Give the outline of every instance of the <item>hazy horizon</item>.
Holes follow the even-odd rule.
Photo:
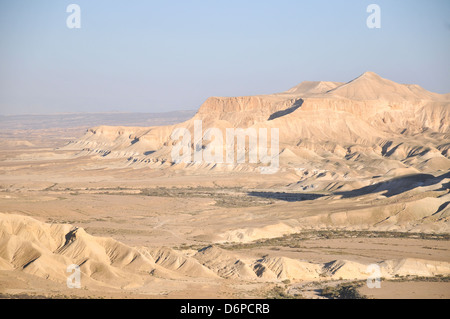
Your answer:
[[[119,114],[164,114],[177,113],[196,112],[198,109],[180,109],[178,110],[173,110],[167,111],[161,110],[157,110],[153,112],[139,111],[91,111],[93,112],[87,111],[73,112],[69,111],[65,112],[57,112],[59,111],[44,113],[18,113],[4,114],[0,114],[0,117],[9,117],[32,116],[47,116],[70,115],[75,115],[79,114],[84,115],[90,115],[103,114],[107,115],[112,114],[112,115]]]
[[[203,1],[182,2],[122,1],[48,1],[2,1],[0,7],[0,115],[75,113],[135,112],[154,113],[181,110],[196,110],[209,96],[233,96],[267,94],[284,91],[304,81],[332,81],[347,82],[367,71],[373,71],[383,77],[399,83],[417,84],[432,92],[450,93],[450,63],[447,56],[450,51],[450,18],[446,15],[450,8],[450,3],[444,0],[424,1],[347,1],[343,3],[324,1],[276,1],[214,3]],[[366,8],[371,2],[381,6],[381,29],[369,29],[366,24],[367,16]],[[81,29],[69,29],[66,25],[67,5],[77,3],[81,9]]]
[[[149,316],[162,312],[168,318],[199,317],[292,318],[308,299],[450,299],[450,0],[300,0],[222,1],[29,0],[0,2],[0,299],[145,299]],[[44,311],[31,307],[32,319]]]

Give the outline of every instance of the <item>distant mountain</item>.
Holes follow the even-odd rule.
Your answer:
[[[327,93],[327,95],[346,98],[354,100],[382,100],[395,101],[421,99],[427,100],[430,99],[439,99],[444,98],[436,94],[429,92],[417,85],[407,85],[399,84],[383,78],[372,72],[365,72],[365,73],[353,80],[337,87]]]
[[[116,112],[104,113],[71,113],[49,114],[36,114],[14,115],[0,116],[0,123],[3,129],[36,129],[86,127],[91,127],[101,125],[147,126],[167,125],[181,122],[190,118],[195,114],[195,111],[171,111],[173,112],[149,113]]]
[[[340,86],[345,83],[338,82],[316,81],[305,81],[285,92],[283,93],[299,95],[312,94],[322,94],[334,89]]]
[[[173,167],[180,168],[171,161],[171,150],[174,144],[170,136],[175,128],[186,128],[193,131],[194,120],[202,120],[203,130],[212,127],[222,130],[224,137],[226,128],[279,128],[281,161],[282,167],[321,169],[343,177],[347,174],[360,175],[376,175],[410,170],[430,173],[450,170],[450,96],[430,92],[417,85],[399,84],[383,78],[372,72],[367,72],[347,83],[331,82],[304,82],[282,93],[266,95],[237,97],[209,97],[191,119],[175,125],[143,128],[131,128],[103,126],[90,129],[84,137],[65,146],[86,155],[100,154],[107,158],[122,158],[131,165],[167,168]],[[223,165],[203,165],[209,169],[225,169]],[[235,169],[252,169],[252,165],[236,165]],[[206,143],[202,148],[209,149]]]

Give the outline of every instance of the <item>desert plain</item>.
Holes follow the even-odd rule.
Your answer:
[[[6,298],[450,298],[450,254],[450,95],[429,92],[417,85],[395,83],[372,72],[367,72],[348,82],[304,82],[284,92],[258,96],[208,98],[198,110],[155,114],[79,114],[2,116],[0,134],[0,296]],[[196,120],[201,120],[205,128],[279,128],[279,153],[279,169],[274,174],[261,174],[258,163],[175,163],[170,156],[174,143],[169,136],[177,127],[192,129]],[[69,288],[67,267],[72,264],[79,265],[81,272],[81,288]],[[379,268],[380,288],[369,288],[370,264]],[[207,150],[211,143],[202,143],[201,148]]]

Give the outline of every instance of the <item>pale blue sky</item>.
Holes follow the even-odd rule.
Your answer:
[[[98,112],[115,111],[160,112],[181,109],[196,109],[210,96],[232,96],[262,94],[283,91],[305,80],[348,81],[367,70],[373,71],[386,78],[402,83],[413,83],[435,92],[450,93],[450,0],[328,0],[301,1],[297,0],[258,1],[238,0],[217,1],[69,0],[28,0],[12,1],[0,0],[0,114],[71,112]],[[81,29],[68,29],[66,25],[66,6],[76,2],[81,8]],[[367,5],[375,3],[381,6],[381,29],[367,29]]]

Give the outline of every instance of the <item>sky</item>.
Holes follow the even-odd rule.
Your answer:
[[[64,113],[69,112],[160,112],[197,109],[209,96],[234,96],[267,94],[284,91],[306,80],[313,81],[321,80],[347,82],[367,71],[373,71],[385,78],[401,83],[418,84],[431,92],[450,93],[450,1],[446,0],[313,0],[308,1],[294,0],[229,0],[225,1],[169,0],[160,1],[128,0],[0,0],[0,115]],[[366,22],[368,17],[367,6],[373,3],[379,5],[381,12],[381,29],[368,29]],[[68,29],[66,21],[70,14],[65,11],[69,4],[77,4],[81,9],[81,28]]]

